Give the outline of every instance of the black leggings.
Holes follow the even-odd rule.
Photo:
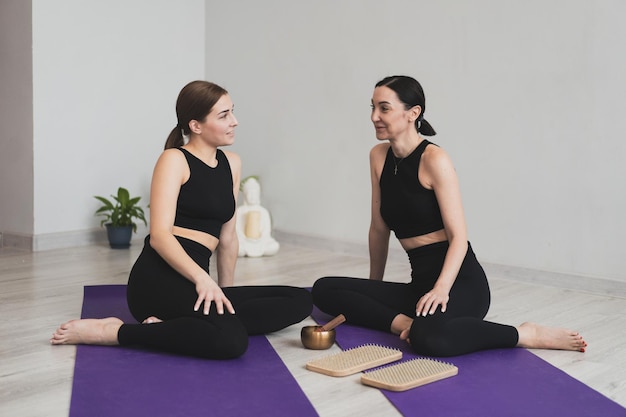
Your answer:
[[[274,332],[301,321],[311,314],[312,308],[311,294],[305,289],[287,286],[248,286],[223,288],[224,293],[232,303],[236,314],[231,314],[226,311],[221,315],[217,313],[215,304],[211,303],[209,315],[202,314],[202,308],[196,312],[193,308],[198,296],[194,285],[168,265],[150,245],[149,235],[141,253],[131,271],[128,283],[127,298],[129,309],[136,320],[141,323],[150,316],[155,316],[164,322],[149,324],[123,324],[118,333],[118,340],[121,345],[135,345],[178,354],[214,359],[224,359],[238,357],[245,353],[248,345],[248,336]],[[197,264],[208,272],[211,251],[199,243],[180,237],[176,238]]]
[[[432,289],[440,273],[448,247],[448,242],[442,242],[407,251],[412,269],[412,281],[408,283],[397,283],[356,278],[334,277],[321,278],[315,282],[312,292],[314,304],[329,315],[344,314],[349,323],[389,332],[394,318],[401,313],[414,319],[409,336],[412,348],[419,354],[439,357],[459,355],[485,349],[517,346],[518,338],[517,330],[513,327],[483,320],[488,310],[490,302],[490,292],[486,277],[470,246],[450,293],[446,313],[441,313],[440,306],[433,315],[415,317],[416,305],[421,296]]]

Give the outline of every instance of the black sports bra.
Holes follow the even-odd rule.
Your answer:
[[[178,198],[174,226],[205,232],[219,239],[222,225],[231,219],[235,212],[235,200],[233,192],[232,172],[227,158],[221,150],[217,150],[216,158],[218,162],[215,168],[209,166],[184,148],[178,148],[186,157],[190,170],[190,178],[181,186]]]
[[[418,173],[421,156],[428,145],[432,143],[424,139],[412,153],[400,161],[394,158],[391,147],[387,153],[380,180],[381,197],[380,212],[383,219],[387,225],[395,234],[398,239],[408,238],[423,235],[439,230],[444,227],[439,206],[434,191],[423,187],[418,178]]]

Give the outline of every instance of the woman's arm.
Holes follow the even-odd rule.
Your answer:
[[[229,221],[223,225],[220,235],[220,241],[217,250],[217,262],[218,282],[220,287],[228,287],[234,285],[234,274],[239,248],[239,243],[236,231],[236,214]],[[241,165],[241,161],[238,155],[231,152],[225,152],[230,165],[233,179],[233,192],[236,205],[240,185]]]
[[[150,201],[150,244],[169,265],[194,284],[199,295],[193,310],[199,310],[200,306],[204,303],[203,313],[208,315],[211,302],[215,302],[218,313],[222,314],[225,305],[229,312],[234,313],[232,306],[219,287],[206,271],[196,264],[187,254],[173,234],[172,230],[176,213],[176,207],[180,186],[189,178],[190,172],[184,156],[179,150],[170,149],[163,152],[156,164],[152,179]]]
[[[390,145],[380,144],[374,147],[370,152],[370,160],[371,182],[372,193],[371,208],[371,220],[368,237],[370,262],[370,274],[369,278],[375,280],[382,280],[383,278],[388,254],[390,231],[383,219],[380,213],[380,177],[384,163],[386,152]]]
[[[422,162],[419,175],[424,174],[420,177],[426,187],[430,187],[434,190],[440,209],[449,245],[441,272],[432,290],[425,294],[418,302],[416,308],[416,315],[434,314],[438,305],[441,305],[441,311],[445,312],[449,298],[449,292],[455,281],[467,252],[468,244],[466,226],[458,178],[450,158],[443,149],[433,146],[429,146],[422,156]]]

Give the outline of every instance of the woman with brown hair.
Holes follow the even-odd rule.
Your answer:
[[[127,294],[129,309],[140,324],[126,324],[117,318],[72,320],[61,325],[52,336],[51,344],[134,345],[174,353],[214,359],[236,358],[247,350],[248,335],[269,333],[302,321],[312,310],[311,296],[306,289],[286,286],[233,286],[238,247],[234,216],[241,173],[241,161],[237,154],[219,149],[234,143],[234,130],[238,124],[233,112],[234,107],[228,92],[218,85],[204,81],[193,81],[181,90],[176,105],[178,122],[166,141],[165,149],[156,164],[152,179],[150,201],[150,234],[146,237],[144,247],[130,273]],[[209,274],[209,259],[217,249],[218,283]]]

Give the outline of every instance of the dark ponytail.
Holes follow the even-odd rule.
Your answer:
[[[436,132],[429,122],[424,119],[424,115],[426,108],[424,90],[418,81],[411,77],[405,76],[398,75],[387,77],[377,83],[376,87],[385,86],[393,90],[397,95],[400,101],[405,105],[406,111],[416,106],[421,106],[421,113],[415,123],[416,130],[420,133],[426,136],[435,136]]]
[[[184,135],[190,135],[189,122],[195,120],[201,123],[211,111],[219,99],[228,93],[225,89],[216,84],[205,81],[193,81],[184,86],[179,95],[176,104],[176,111],[178,122],[177,126],[171,131],[166,141],[164,148],[166,149],[184,146]]]
[[[436,135],[436,132],[429,122],[422,118],[421,121],[419,118],[416,122],[416,128],[418,132],[426,136],[432,136]]]

